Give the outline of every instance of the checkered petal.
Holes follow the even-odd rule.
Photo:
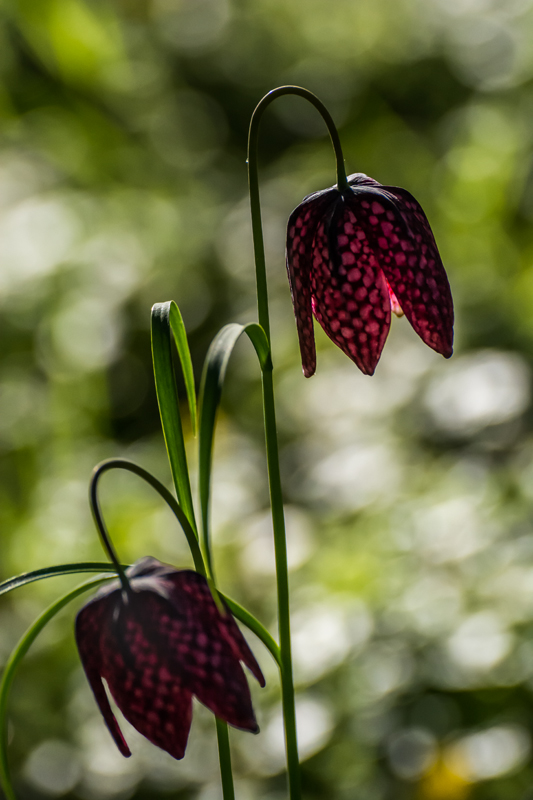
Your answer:
[[[130,751],[111,708],[102,680],[102,662],[100,648],[100,635],[106,616],[108,600],[98,600],[90,603],[83,608],[77,616],[75,634],[81,661],[90,685],[105,722],[121,754],[127,757],[131,755]]]
[[[308,377],[315,372],[316,358],[311,311],[328,335],[358,366],[365,374],[373,374],[389,331],[391,310],[398,316],[405,315],[424,342],[447,358],[452,354],[453,334],[453,304],[449,284],[430,226],[420,205],[408,192],[400,188],[382,185],[361,172],[348,177],[349,189],[341,192],[334,187],[307,197],[289,218],[287,242],[287,266],[297,321],[304,373]]]
[[[316,369],[316,353],[313,326],[310,280],[313,260],[313,243],[318,224],[337,192],[329,190],[310,195],[292,213],[288,222],[286,248],[286,263],[298,334],[304,377],[311,377]]]
[[[258,728],[251,702],[249,687],[239,662],[245,661],[262,686],[264,681],[260,668],[244,640],[235,622],[231,625],[229,611],[227,618],[221,615],[213,599],[207,581],[195,571],[183,570],[168,577],[167,581],[172,584],[171,601],[185,616],[181,630],[177,630],[174,617],[164,623],[169,626],[165,633],[169,648],[169,654],[180,666],[183,684],[197,696],[199,700],[217,715],[235,727],[257,733]]]
[[[383,190],[394,197],[406,226],[399,225],[398,220],[385,210],[375,215],[380,219],[376,227],[379,231],[378,245],[385,258],[379,259],[386,277],[404,312],[414,329],[427,345],[447,358],[453,353],[453,332],[454,312],[450,287],[430,225],[421,206],[411,194],[402,188],[383,186]]]
[[[205,578],[190,570],[178,571],[153,559],[145,558],[126,571],[133,591],[125,596],[117,580],[104,588],[79,612],[76,623],[76,638],[82,662],[99,707],[121,753],[129,757],[130,752],[111,709],[102,679],[106,680],[112,696],[127,720],[149,740],[179,759],[184,755],[192,717],[192,695],[196,696],[218,716],[236,727],[254,732],[258,730],[251,702],[250,691],[239,661],[246,663],[263,686],[264,681],[261,671],[231,615],[222,615],[215,604]]]
[[[244,663],[252,673],[261,687],[265,687],[265,679],[259,666],[252,652],[229,610],[225,617],[220,616],[219,623],[218,622],[221,635],[228,643],[235,658]]]
[[[340,213],[333,215],[330,221],[320,223],[313,242],[313,266],[311,276],[311,285],[313,312],[326,333],[357,365],[364,374],[372,375],[377,364],[390,327],[391,307],[387,284],[374,256],[374,251],[367,237],[365,216],[366,211],[355,203],[349,206],[343,202],[339,205]]]
[[[100,643],[102,658],[102,675],[106,680],[112,695],[125,717],[142,735],[177,759],[183,759],[192,719],[192,693],[183,687],[179,670],[169,657],[161,621],[174,611],[167,600],[153,592],[144,591],[132,594],[124,604],[121,594],[116,597],[113,609],[102,632]]]

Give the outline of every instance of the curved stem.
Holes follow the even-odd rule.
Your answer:
[[[257,636],[270,653],[280,670],[282,666],[281,660],[280,649],[274,639],[264,626],[248,611],[244,607],[221,592],[220,596],[225,602],[233,616],[237,618]]]
[[[117,573],[125,592],[130,595],[132,591],[124,570],[119,560],[105,524],[98,500],[97,487],[100,476],[105,469],[101,469],[101,465],[93,470],[89,488],[89,498],[94,520],[97,528],[104,551],[107,553]]]
[[[231,756],[228,726],[226,722],[216,716],[216,727],[222,788],[224,800],[235,800],[234,784],[232,771]]]
[[[171,509],[181,526],[187,539],[196,570],[205,577],[206,573],[205,566],[196,535],[184,511],[169,491],[161,482],[145,469],[127,460],[118,458],[105,460],[95,467],[91,481],[90,492],[91,505],[101,538],[102,538],[102,530],[107,537],[108,544],[112,547],[101,513],[97,493],[97,484],[100,477],[103,473],[112,469],[123,469],[138,475],[155,489]],[[105,544],[108,554],[110,552]],[[115,566],[115,560],[111,557]]]
[[[68,603],[84,592],[99,585],[108,578],[96,578],[77,587],[51,605],[33,624],[26,632],[17,645],[6,664],[0,684],[0,783],[5,794],[7,800],[16,800],[10,773],[7,755],[7,731],[6,716],[9,693],[18,665],[39,633],[52,618]]]
[[[276,424],[272,368],[270,364],[263,369],[262,381],[265,433],[271,504],[274,534],[278,602],[278,618],[280,642],[281,680],[290,796],[291,800],[299,800],[301,792],[298,752],[290,630],[289,588],[286,541]],[[283,86],[271,91],[260,101],[253,114],[249,130],[248,154],[249,185],[257,285],[259,323],[264,330],[270,345],[270,328],[266,271],[261,215],[258,175],[258,143],[260,122],[264,112],[271,102],[283,95],[296,95],[308,100],[321,114],[328,128],[335,152],[337,172],[337,188],[343,193],[348,187],[341,145],[332,117],[318,98],[308,90],[295,86]]]
[[[106,562],[79,562],[70,564],[56,565],[21,574],[0,583],[0,596],[30,583],[49,578],[72,574],[99,572],[100,573],[113,573],[101,580],[111,580],[116,571],[113,565]],[[221,592],[217,593],[233,615],[255,634],[262,642],[270,653],[277,665],[281,668],[281,663],[278,645],[264,626],[248,611],[238,603]],[[123,565],[123,569],[127,569],[129,565]]]
[[[251,206],[258,299],[258,314],[259,322],[265,331],[270,342],[270,329],[263,236],[261,218],[258,175],[258,160],[257,156],[260,121],[264,112],[271,102],[284,95],[296,95],[308,100],[320,113],[328,129],[335,153],[337,176],[337,187],[342,193],[348,186],[341,144],[335,124],[329,112],[319,99],[310,91],[301,87],[288,85],[276,88],[265,95],[254,110],[250,125],[248,144],[248,165],[250,200]]]
[[[280,665],[280,672],[289,786],[290,800],[298,800],[301,796],[301,788],[297,734],[293,673],[291,648],[289,584],[286,537],[275,412],[272,369],[264,371],[262,380],[265,434],[274,538],[277,589]]]

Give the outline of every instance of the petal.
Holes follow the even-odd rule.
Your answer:
[[[165,633],[169,648],[169,654],[179,665],[184,686],[196,695],[198,699],[218,716],[237,728],[257,732],[258,728],[252,706],[249,687],[240,663],[240,658],[250,667],[263,686],[264,680],[260,670],[235,623],[238,632],[220,615],[205,579],[194,571],[184,570],[175,573],[170,580],[173,588],[171,598],[172,604],[186,614],[186,621],[169,619]]]
[[[111,708],[101,676],[100,633],[103,620],[108,608],[106,601],[97,600],[90,603],[80,610],[76,618],[75,635],[81,661],[90,685],[105,722],[122,755],[129,757],[131,753]]]
[[[382,186],[375,180],[363,173],[353,173],[347,177],[348,184],[353,188],[361,186],[372,186],[378,187]]]
[[[142,735],[177,759],[181,759],[184,755],[192,719],[192,693],[183,687],[181,677],[168,655],[167,643],[160,633],[161,619],[173,612],[170,603],[152,592],[140,592],[129,599],[128,605],[121,604],[115,608],[113,620],[105,627],[101,640],[102,660],[102,673],[117,704],[125,717]]]
[[[219,626],[222,635],[229,644],[235,657],[244,663],[252,673],[261,687],[265,687],[265,679],[257,661],[233,617],[228,609],[226,617],[220,617]]]
[[[389,331],[391,310],[388,288],[384,277],[375,260],[374,251],[365,234],[365,216],[356,205],[348,207],[344,202],[338,215],[334,215],[327,230],[323,221],[318,227],[313,245],[314,256],[311,283],[314,315],[326,333],[361,370],[365,374],[373,374]]]
[[[400,318],[404,316],[404,313],[395,295],[387,281],[387,286],[389,293],[391,305],[391,310],[396,316]]]
[[[430,225],[420,205],[410,193],[400,188],[383,185],[382,189],[396,200],[396,208],[403,218],[403,222],[377,198],[369,201],[373,212],[372,218],[375,238],[379,249],[377,258],[394,293],[403,311],[416,332],[428,346],[446,357],[450,357],[453,351],[453,303],[449,284]]]
[[[330,190],[311,195],[291,213],[288,223],[286,247],[286,263],[297,328],[304,375],[309,378],[314,374],[316,367],[316,356],[311,303],[310,280],[313,258],[313,240],[319,222],[327,208],[338,193]]]

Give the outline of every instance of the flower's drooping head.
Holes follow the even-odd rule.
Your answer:
[[[286,253],[287,267],[298,331],[304,373],[307,378],[315,373],[316,359],[312,314],[326,333],[357,365],[364,374],[373,374],[389,331],[392,310],[399,315],[404,314],[423,341],[445,357],[451,356],[453,339],[453,304],[448,280],[428,221],[418,202],[404,189],[382,185],[362,173],[348,177],[349,188],[342,192],[335,187],[308,196],[291,214],[288,224]]]
[[[191,570],[176,570],[152,558],[143,558],[126,571],[132,591],[126,594],[117,580],[107,585],[79,612],[76,622],[76,640],[84,669],[105,721],[121,753],[127,757],[131,754],[110,706],[102,679],[106,681],[113,698],[127,720],[145,737],[179,760],[184,755],[192,717],[192,698],[193,694],[216,715],[235,727],[253,732],[258,732],[248,685],[240,663],[245,663],[263,687],[264,681],[260,668],[229,611],[224,616],[217,608],[205,578]]]

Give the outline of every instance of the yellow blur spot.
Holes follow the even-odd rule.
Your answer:
[[[422,800],[464,800],[469,797],[472,785],[464,778],[454,772],[442,761],[438,761],[423,778],[419,785],[419,792],[418,797]]]

